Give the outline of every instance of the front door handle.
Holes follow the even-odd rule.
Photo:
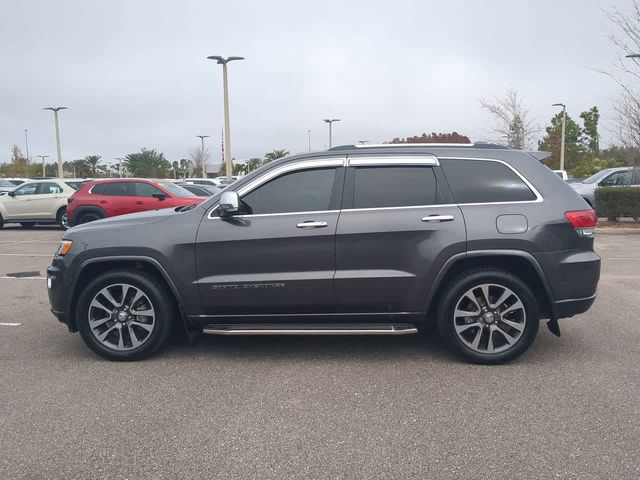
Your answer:
[[[306,221],[297,224],[297,228],[324,228],[328,226],[328,222],[324,221]]]
[[[422,217],[421,221],[425,222],[446,222],[453,221],[454,219],[453,215],[430,215],[425,217]]]

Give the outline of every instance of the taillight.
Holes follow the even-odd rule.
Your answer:
[[[597,224],[597,216],[595,210],[581,210],[577,211],[571,211],[565,212],[565,216],[575,229],[579,236],[590,237],[595,233],[595,228]]]

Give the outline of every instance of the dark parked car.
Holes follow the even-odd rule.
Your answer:
[[[187,190],[195,195],[205,197],[211,196],[219,192],[223,189],[216,186],[210,185],[199,185],[191,183],[181,182],[175,184]]]
[[[230,335],[265,334],[360,334],[395,335],[415,333],[434,321],[445,343],[468,360],[481,363],[505,362],[523,354],[535,339],[540,319],[546,319],[552,332],[559,334],[558,319],[586,312],[595,300],[601,260],[593,250],[596,215],[576,192],[530,154],[486,144],[454,146],[428,144],[422,145],[344,146],[320,153],[282,158],[255,171],[199,205],[134,214],[75,227],[67,231],[47,275],[52,312],[74,332],[78,330],[90,349],[114,361],[140,359],[153,353],[169,339],[172,326],[178,323],[193,340],[199,333]]]

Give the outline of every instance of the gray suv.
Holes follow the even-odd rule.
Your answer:
[[[400,335],[416,333],[434,322],[447,345],[472,363],[501,363],[523,354],[533,342],[541,319],[559,336],[558,319],[585,312],[595,300],[601,260],[593,250],[596,215],[576,192],[529,153],[486,144],[466,145],[349,145],[318,153],[287,157],[261,167],[202,204],[115,217],[68,229],[48,271],[48,290],[53,313],[97,353],[112,360],[134,360],[149,356],[167,342],[173,327],[183,328],[191,342],[203,334],[234,335]]]

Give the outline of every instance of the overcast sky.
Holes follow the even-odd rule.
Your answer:
[[[64,105],[70,109],[60,113],[63,157],[68,160],[99,153],[106,162],[148,146],[163,152],[170,161],[184,158],[199,141],[194,135],[208,134],[211,153],[219,158],[223,120],[221,67],[205,57],[216,54],[245,56],[247,60],[229,65],[233,157],[244,159],[282,148],[296,152],[307,151],[307,130],[311,130],[312,150],[324,149],[328,141],[324,117],[340,118],[334,129],[334,145],[367,140],[376,143],[421,133],[459,131],[475,140],[492,139],[490,118],[479,108],[479,100],[501,94],[507,86],[518,90],[542,126],[556,113],[551,103],[565,102],[572,117],[597,104],[606,123],[616,88],[610,80],[593,70],[609,66],[618,54],[607,39],[607,23],[601,9],[616,6],[627,9],[631,0],[482,0],[356,1],[130,0],[5,0],[0,8],[0,144],[4,152],[0,162],[8,161],[13,143],[24,147],[24,129],[29,129],[29,153],[55,155],[54,115],[41,107]],[[603,130],[603,144],[612,138]]]

